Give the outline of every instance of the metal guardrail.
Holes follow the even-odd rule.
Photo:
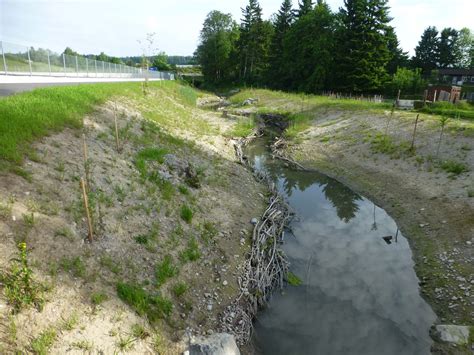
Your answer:
[[[28,47],[10,43],[4,41],[0,41],[0,74],[11,75],[36,76],[75,77],[94,78],[153,78],[165,80],[174,80],[174,74],[167,72],[152,71],[130,66],[92,59],[82,56],[73,56],[65,54],[58,54],[47,49]]]

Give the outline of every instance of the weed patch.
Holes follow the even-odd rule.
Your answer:
[[[147,317],[150,322],[155,322],[160,319],[164,319],[170,316],[173,309],[172,302],[158,295],[151,295],[138,285],[125,283],[117,283],[117,293],[120,299],[133,308],[139,315]]]
[[[446,172],[453,175],[459,175],[465,172],[469,171],[468,167],[463,163],[452,160],[446,160],[441,163],[441,168]]]
[[[177,275],[178,271],[177,267],[173,265],[173,261],[171,255],[166,255],[168,256],[165,256],[162,262],[156,265],[155,272],[156,281],[158,286],[162,285],[166,280],[176,275]]]
[[[193,212],[191,208],[187,205],[183,205],[181,208],[180,215],[182,219],[188,223],[191,223],[193,216],[194,213]]]
[[[194,237],[189,240],[189,241],[185,250],[180,253],[180,258],[183,263],[190,262],[198,260],[201,256],[201,254],[199,250],[198,244],[195,238]]]

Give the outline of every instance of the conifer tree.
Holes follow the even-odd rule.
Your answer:
[[[297,18],[301,18],[306,15],[313,9],[313,5],[314,5],[312,0],[298,0],[299,8],[296,12],[296,16]],[[318,3],[322,2],[320,1],[322,0],[318,0]]]
[[[450,67],[454,67],[456,63],[458,63],[461,56],[462,55],[459,49],[458,44],[459,32],[452,28],[446,28],[441,31],[438,48],[439,50],[439,67],[444,68]]]
[[[340,22],[338,38],[339,45],[337,52],[337,59],[339,63],[339,69],[338,86],[345,91],[360,92],[369,92],[378,91],[388,79],[386,67],[390,59],[390,55],[388,47],[387,33],[391,19],[388,14],[389,9],[386,0],[344,0],[344,5],[339,14]]]
[[[262,10],[257,0],[249,0],[249,3],[242,11],[243,16],[240,28],[240,37],[238,47],[240,55],[240,76],[241,80],[250,83],[260,80],[268,64],[268,60],[269,50],[273,28],[271,24],[267,21],[262,21]]]
[[[291,0],[284,0],[277,14],[274,24],[274,32],[270,48],[269,59],[269,70],[267,74],[267,80],[272,87],[282,88],[282,79],[284,75],[283,66],[284,68],[283,53],[283,44],[285,37],[291,26],[294,20],[294,15],[292,9],[292,5]]]
[[[387,65],[387,72],[391,75],[395,74],[398,68],[403,68],[408,67],[409,61],[408,52],[403,51],[403,50],[400,46],[398,38],[393,27],[389,26],[386,33],[387,43],[388,48],[390,56],[390,59]]]
[[[286,89],[303,91],[312,93],[316,93],[329,87],[329,80],[333,71],[333,55],[334,41],[333,28],[334,16],[331,12],[328,5],[321,1],[314,9],[303,17],[299,19],[293,24],[288,32],[284,42],[283,72],[286,74],[284,77]]]
[[[439,60],[439,45],[438,30],[434,27],[429,27],[425,29],[417,46],[415,49],[415,55],[412,59],[412,65],[416,68],[421,68],[424,74],[429,74],[432,70],[437,68]]]

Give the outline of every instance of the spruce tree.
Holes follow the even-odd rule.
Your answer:
[[[387,33],[391,19],[388,14],[387,0],[344,0],[344,6],[340,11],[339,17],[340,21],[338,32],[338,40],[339,44],[336,56],[339,64],[337,84],[341,90],[355,92],[376,92],[380,90],[388,79],[386,67],[390,59],[390,55],[388,47]]]
[[[413,67],[417,68],[421,68],[423,73],[429,75],[430,71],[438,67],[439,57],[439,45],[438,30],[434,27],[429,27],[425,29],[417,46],[415,49],[415,55],[412,59],[412,63]]]
[[[269,70],[267,74],[267,80],[270,85],[276,88],[282,88],[283,83],[282,79],[284,75],[283,69],[284,65],[283,56],[283,45],[284,39],[294,20],[294,15],[292,9],[292,4],[291,0],[284,0],[277,14],[274,24],[274,32],[270,48],[269,59]]]
[[[249,0],[249,3],[242,11],[243,16],[241,24],[241,32],[238,46],[240,54],[240,77],[244,82],[255,83],[260,80],[268,64],[268,57],[270,44],[273,28],[271,24],[267,21],[262,21],[262,10],[257,0]]]
[[[334,68],[333,62],[334,35],[333,30],[334,16],[331,12],[328,5],[322,2],[310,12],[295,22],[291,27],[286,36],[284,43],[283,71],[285,74],[285,85],[287,89],[316,93],[328,88],[330,84],[330,79]]]
[[[299,8],[296,12],[296,16],[297,18],[301,18],[306,15],[313,9],[313,5],[314,5],[312,0],[298,0]],[[318,0],[318,3],[322,2],[320,1],[322,0]]]
[[[387,72],[391,75],[397,72],[397,69],[407,67],[409,66],[409,61],[408,52],[403,51],[403,50],[400,46],[398,38],[393,27],[389,26],[386,33],[387,43],[388,48],[390,56],[390,59],[387,65]]]

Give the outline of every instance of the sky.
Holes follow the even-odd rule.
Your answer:
[[[239,22],[241,15],[241,9],[249,0],[56,0],[0,0],[0,40],[15,44],[47,48],[60,53],[67,46],[80,53],[87,54],[104,52],[109,55],[116,56],[141,55],[143,49],[137,40],[144,40],[147,33],[156,33],[153,47],[170,55],[192,55],[199,41],[199,33],[206,15],[214,9],[230,14]],[[459,30],[463,27],[474,29],[474,0],[457,0],[452,3],[446,0],[389,0],[393,25],[396,29],[402,48],[412,54],[424,29],[429,26],[435,26],[439,29],[446,27],[453,27]],[[259,0],[266,19],[278,10],[282,0]],[[342,5],[343,0],[326,0],[334,12]],[[293,0],[293,5],[297,5],[298,0]]]

